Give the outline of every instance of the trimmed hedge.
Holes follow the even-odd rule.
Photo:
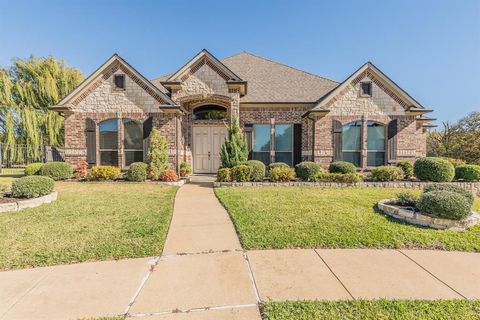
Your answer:
[[[131,164],[130,165],[126,176],[127,180],[131,181],[140,182],[144,182],[147,178],[147,170],[148,166],[146,163],[140,162],[135,162]]]
[[[296,176],[302,180],[305,181],[316,181],[318,175],[322,173],[323,171],[319,164],[314,162],[306,161],[296,164],[295,168]]]
[[[232,175],[231,168],[219,168],[217,172],[217,181],[222,182],[231,182],[232,180]]]
[[[393,181],[402,180],[404,176],[404,173],[402,169],[398,167],[392,166],[380,166],[373,169],[372,170],[371,180],[378,182]]]
[[[26,176],[36,175],[40,175],[41,174],[41,170],[44,165],[45,164],[41,162],[37,162],[35,163],[31,163],[26,166],[24,172]]]
[[[455,170],[453,165],[448,161],[444,159],[432,157],[427,157],[416,160],[414,164],[414,173],[417,178],[424,181],[443,182],[448,182],[452,181],[455,175]]]
[[[269,175],[270,171],[274,168],[279,167],[285,168],[289,168],[291,167],[287,164],[282,162],[272,162],[274,163],[270,163],[268,166],[267,174]]]
[[[349,184],[361,182],[363,179],[363,175],[358,173],[350,173],[346,174],[336,173],[322,173],[317,176],[317,181],[320,182],[330,182],[343,183],[347,183]]]
[[[87,180],[92,181],[102,181],[113,180],[118,177],[120,176],[120,170],[118,167],[110,166],[95,166],[88,170],[87,175]]]
[[[471,212],[471,207],[467,199],[460,194],[448,191],[431,191],[423,194],[420,198],[417,205],[418,209],[423,213],[442,218],[457,220],[461,220],[467,217]]]
[[[460,179],[466,181],[480,181],[480,165],[470,165],[464,164],[466,165],[460,165],[455,168],[455,179],[460,180]]]
[[[350,174],[356,173],[356,169],[355,165],[349,162],[343,161],[335,161],[337,162],[332,162],[329,167],[329,172],[331,173]]]
[[[43,165],[43,166],[41,170],[41,175],[49,177],[56,181],[59,180],[63,180],[71,178],[73,173],[73,169],[71,165],[67,163],[63,162],[48,162]]]
[[[238,182],[246,182],[251,181],[252,177],[252,167],[245,164],[241,164],[236,166],[232,168],[232,180]]]
[[[11,191],[14,198],[33,198],[43,196],[52,193],[54,188],[54,181],[52,178],[44,176],[28,176],[20,178],[12,183]]]
[[[252,173],[251,175],[252,181],[258,181],[256,182],[262,181],[265,177],[266,167],[263,162],[256,160],[250,160],[246,162],[246,165],[250,166],[252,169]]]
[[[278,166],[273,168],[270,172],[270,181],[275,182],[288,182],[294,180],[295,180],[295,172],[293,168],[281,166]]]
[[[406,179],[410,179],[414,177],[414,167],[413,163],[407,160],[403,160],[399,162],[398,161],[397,165],[403,172],[405,180]]]
[[[454,192],[459,194],[465,197],[472,206],[475,198],[475,197],[473,193],[459,186],[451,184],[443,183],[438,183],[440,184],[435,184],[429,185],[424,187],[424,191],[425,193],[435,191],[445,191]]]

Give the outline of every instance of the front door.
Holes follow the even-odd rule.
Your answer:
[[[193,150],[194,156],[193,160],[194,168],[194,173],[216,173],[221,164],[220,157],[220,151],[227,133],[226,127],[202,127],[193,127]]]

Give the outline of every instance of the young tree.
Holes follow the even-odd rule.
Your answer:
[[[230,126],[228,127],[228,131],[227,136],[221,149],[221,157],[222,167],[227,167],[231,168],[248,160],[248,150],[247,145],[236,117],[233,117]]]
[[[169,168],[170,166],[168,159],[168,151],[167,142],[165,138],[161,136],[159,131],[155,128],[153,128],[150,134],[149,139],[149,145],[147,155],[149,162],[149,171],[153,180],[159,180],[163,172]]]

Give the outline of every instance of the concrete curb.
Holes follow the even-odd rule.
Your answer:
[[[52,202],[56,200],[58,195],[57,190],[47,195],[35,198],[29,199],[20,199],[14,202],[0,204],[0,212],[13,212],[20,211],[27,208],[32,208],[40,206],[40,205]]]

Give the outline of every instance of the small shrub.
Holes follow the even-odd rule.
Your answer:
[[[423,194],[420,198],[417,205],[418,209],[423,213],[442,218],[458,220],[466,218],[470,213],[471,207],[467,199],[463,196],[457,193],[448,191],[431,191]]]
[[[149,176],[154,180],[159,180],[163,172],[169,168],[170,164],[168,158],[168,146],[165,137],[161,136],[157,128],[153,128],[150,134],[149,139],[149,145],[147,155],[149,162]]]
[[[460,165],[466,164],[466,162],[464,160],[458,159],[447,157],[438,157],[445,160],[449,162],[455,167],[459,166]]]
[[[43,166],[41,170],[41,175],[49,177],[56,181],[59,180],[63,180],[68,179],[72,177],[73,169],[71,165],[67,163],[63,162],[48,162],[43,165]]]
[[[295,171],[294,169],[289,167],[278,166],[271,169],[270,174],[270,181],[275,182],[286,182],[290,181],[295,180],[296,176],[295,175]]]
[[[378,167],[377,167],[372,170],[371,179],[374,181],[380,182],[389,181],[395,181],[403,179],[404,175],[403,170],[398,167],[392,166],[380,166]]]
[[[339,173],[343,174],[356,173],[356,169],[355,165],[349,162],[343,161],[335,161],[337,162],[332,162],[329,167],[329,172],[332,173]]]
[[[270,171],[274,168],[278,167],[289,168],[289,165],[285,163],[281,162],[272,162],[274,163],[270,163],[268,166],[267,174],[269,175]]]
[[[185,177],[189,176],[192,172],[192,169],[190,165],[186,162],[182,162],[180,165],[180,175],[181,177]]]
[[[244,164],[240,164],[232,168],[232,180],[238,182],[246,182],[251,181],[252,177],[252,167]]]
[[[347,183],[349,184],[361,182],[363,179],[363,175],[358,173],[350,173],[346,174],[336,173],[322,173],[317,176],[317,181],[322,182],[330,182],[343,183]]]
[[[410,192],[404,192],[399,192],[397,195],[398,203],[403,206],[409,206],[416,207],[420,197]]]
[[[399,162],[398,161],[397,165],[403,172],[404,178],[406,179],[410,179],[414,177],[414,167],[412,162],[405,160],[403,160]]]
[[[305,181],[316,181],[317,178],[319,174],[323,172],[323,171],[319,164],[314,162],[306,161],[296,164],[295,168],[296,176],[302,180]]]
[[[104,181],[113,180],[120,176],[120,170],[118,167],[110,166],[95,166],[93,167],[87,171],[87,180],[92,181]]]
[[[458,165],[455,169],[455,179],[459,180],[470,181],[480,181],[480,165],[470,165],[464,164],[466,165]]]
[[[82,161],[78,163],[77,164],[75,170],[73,174],[76,179],[85,179],[87,176],[88,168],[88,164],[86,161]]]
[[[252,173],[251,175],[252,181],[262,181],[265,177],[266,166],[265,166],[263,162],[256,160],[250,160],[246,162],[246,165],[250,166],[252,169]]]
[[[35,163],[31,163],[26,166],[24,172],[26,176],[36,175],[40,175],[41,174],[41,170],[44,164],[45,163],[37,162]]]
[[[219,168],[217,172],[217,181],[222,182],[231,182],[232,180],[232,173],[230,168]]]
[[[173,182],[178,180],[179,179],[177,174],[175,170],[171,169],[164,170],[160,177],[161,180],[167,182]]]
[[[247,161],[248,159],[248,147],[244,136],[239,124],[237,116],[233,116],[231,120],[230,126],[228,128],[227,135],[222,146],[221,145],[220,155],[222,167],[228,167],[232,168]]]
[[[473,204],[475,197],[473,193],[459,186],[452,184],[442,183],[438,183],[440,184],[432,184],[425,187],[424,190],[425,193],[435,191],[445,191],[454,192],[459,194],[465,197],[471,205]]]
[[[146,180],[147,176],[147,169],[148,165],[146,163],[140,162],[135,162],[131,164],[130,164],[126,177],[128,181],[143,182]]]
[[[53,191],[54,185],[54,181],[52,178],[44,176],[27,176],[19,179],[13,182],[11,190],[13,197],[18,198],[31,198],[38,197],[49,194]]]
[[[449,161],[439,158],[431,157],[427,157],[416,160],[414,166],[414,173],[417,178],[424,181],[443,182],[448,182],[453,180],[455,174],[455,170],[453,165]]]

